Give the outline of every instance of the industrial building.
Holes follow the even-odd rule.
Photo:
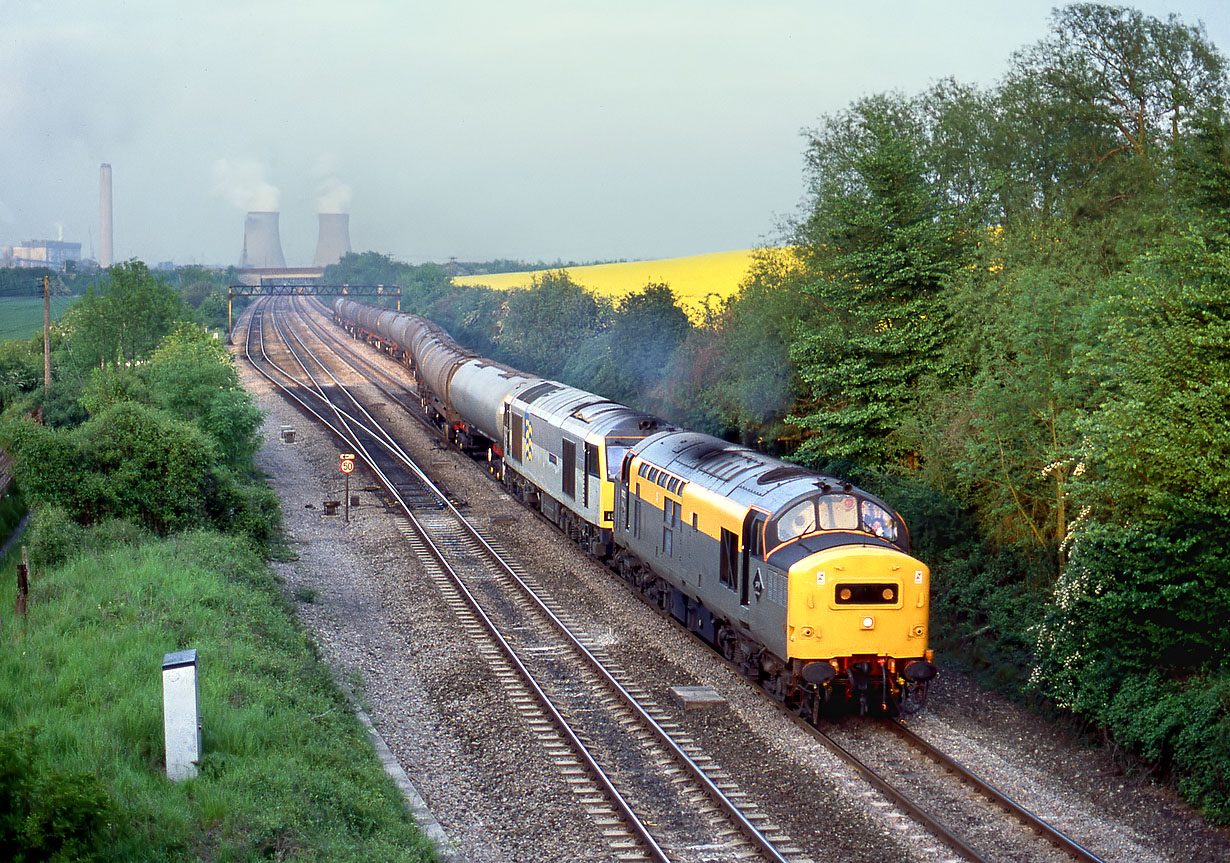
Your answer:
[[[0,248],[0,266],[20,268],[47,268],[59,272],[67,271],[70,261],[74,266],[81,261],[81,243],[67,242],[59,240],[28,240],[16,246]]]

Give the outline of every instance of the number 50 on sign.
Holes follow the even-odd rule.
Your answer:
[[[340,469],[342,473],[349,474],[353,472],[355,468],[355,456],[352,454],[340,454]]]

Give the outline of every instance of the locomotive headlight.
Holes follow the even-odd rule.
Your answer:
[[[875,617],[867,616],[861,619],[861,628],[865,630],[869,630],[873,629],[875,625]]]
[[[925,627],[922,625],[915,625],[912,630],[912,635],[916,637],[922,637],[925,632]]]

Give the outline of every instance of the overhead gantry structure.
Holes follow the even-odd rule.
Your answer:
[[[228,286],[228,312],[227,343],[231,345],[232,315],[233,297],[273,296],[385,297],[390,296],[396,297],[396,310],[400,312],[402,290],[401,286],[383,285],[321,285],[304,278],[304,280],[274,281],[262,280],[260,284],[254,285],[237,284]]]

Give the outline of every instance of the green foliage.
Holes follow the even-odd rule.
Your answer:
[[[245,479],[235,472],[224,467],[217,467],[211,473],[211,495],[204,503],[211,522],[216,528],[233,535],[246,537],[259,548],[270,549],[279,541],[281,527],[280,501],[276,493],[261,481]]]
[[[1230,824],[1230,777],[1224,766],[1230,762],[1230,674],[1223,670],[1176,681],[1166,678],[1155,671],[1125,680],[1112,697],[1104,714],[1106,723],[1115,729],[1117,741],[1152,763],[1161,765],[1172,773],[1178,787],[1186,798],[1202,808],[1205,815],[1215,823]]]
[[[447,269],[437,264],[410,265],[375,252],[345,254],[338,264],[326,267],[324,281],[331,284],[376,285],[398,286],[402,288],[401,308],[405,311],[428,316],[453,331],[457,319],[447,315],[442,317],[437,314],[446,308],[441,302],[443,298],[457,290],[451,284]],[[390,295],[384,298],[372,298],[373,304],[393,307],[395,298]],[[430,314],[433,308],[437,315]]]
[[[674,373],[664,380],[660,412],[691,428],[742,439],[745,443],[777,448],[780,441],[791,433],[783,422],[802,390],[788,352],[804,303],[798,284],[797,261],[789,250],[763,249],[754,254],[752,267],[736,295],[709,309],[706,321],[690,330],[676,350],[672,368]]]
[[[34,863],[38,861],[102,859],[107,842],[114,842],[116,830],[113,825],[118,813],[110,796],[94,776],[49,769],[36,760],[37,729],[27,726],[0,732],[0,856],[15,863]]]
[[[666,284],[650,283],[645,288],[621,298],[612,309],[602,309],[597,329],[566,361],[559,378],[571,384],[598,392],[613,400],[650,410],[658,410],[659,389],[674,366],[675,352],[692,328],[686,314],[677,304],[672,289]]]
[[[930,176],[929,141],[912,102],[892,97],[870,97],[830,120],[813,136],[808,154],[814,197],[807,220],[798,227],[796,241],[804,251],[807,274],[801,291],[815,306],[815,313],[801,320],[792,354],[815,407],[794,420],[813,435],[797,454],[815,465],[827,459],[854,459],[881,469],[916,462],[916,453],[893,434],[904,418],[916,412],[919,382],[946,374],[939,362],[946,339],[947,313],[941,299],[942,284],[960,268],[971,247],[969,224],[959,208],[949,205]]]
[[[111,365],[91,369],[80,397],[80,403],[87,415],[96,415],[115,404],[126,401],[134,401],[151,405],[151,393],[145,378],[133,370]]]
[[[1054,601],[1037,631],[1035,680],[1059,705],[1095,717],[1100,716],[1115,690],[1124,680],[1156,668],[1168,674],[1184,675],[1204,667],[1216,667],[1230,659],[1230,632],[1224,625],[1230,605],[1230,583],[1225,577],[1224,561],[1230,549],[1230,533],[1223,523],[1197,518],[1190,521],[1168,520],[1155,529],[1094,523],[1080,532],[1068,567],[1056,586]]]
[[[1230,409],[1230,303],[1230,246],[1209,243],[1199,235],[1189,234],[1168,239],[1153,253],[1141,258],[1100,308],[1106,334],[1089,360],[1105,397],[1085,425],[1091,473],[1083,491],[1096,519],[1153,523],[1182,513],[1185,520],[1230,517],[1230,478],[1224,468],[1230,455],[1230,431],[1225,421]]]
[[[63,508],[56,506],[43,506],[34,511],[28,534],[28,547],[31,564],[39,568],[59,565],[73,558],[95,555],[119,546],[135,546],[151,539],[151,533],[132,522],[121,519],[110,519],[88,527],[80,526]]]
[[[222,457],[234,466],[248,464],[259,446],[258,433],[263,417],[240,384],[233,358],[222,343],[194,325],[184,325],[164,340],[141,370],[141,377],[148,382],[151,402],[180,419],[193,422],[214,440]]]
[[[507,291],[506,309],[498,339],[503,356],[514,366],[548,378],[560,378],[570,357],[575,354],[604,327],[604,308],[596,297],[571,280],[567,273],[561,270],[535,275],[530,288]]]
[[[43,344],[42,337],[22,340],[16,339],[0,342],[0,410],[17,400],[19,393],[32,391],[43,385]]]
[[[34,504],[63,507],[78,523],[87,524],[117,517],[128,519],[160,534],[202,525],[210,466],[216,459],[213,442],[191,425],[134,402],[124,401],[111,405],[76,429],[58,432],[23,420],[11,420],[4,431],[15,459],[14,475]]]
[[[56,568],[42,567],[32,585],[30,613],[18,621],[10,604],[0,608],[0,726],[13,730],[0,745],[0,842],[10,841],[5,793],[35,788],[48,792],[25,795],[34,818],[26,817],[18,851],[0,847],[2,859],[51,859],[42,849],[75,849],[60,858],[139,861],[244,860],[276,855],[312,860],[431,860],[432,852],[413,825],[392,782],[384,775],[348,705],[292,616],[277,580],[245,542],[215,534],[193,533],[139,546],[124,546]],[[173,783],[164,778],[160,661],[165,652],[195,647],[201,659],[200,695],[204,752],[199,778]],[[29,742],[28,726],[38,727],[37,747]],[[91,834],[104,840],[88,846]]]
[[[58,565],[81,552],[84,546],[85,529],[61,506],[45,505],[36,510],[30,524],[28,539],[31,564],[37,567]]]
[[[142,262],[134,260],[110,268],[106,281],[97,293],[93,289],[65,316],[65,325],[71,333],[71,361],[79,368],[113,364],[131,365],[149,355],[160,340],[185,318],[184,306],[178,294],[161,276],[152,274]]]

